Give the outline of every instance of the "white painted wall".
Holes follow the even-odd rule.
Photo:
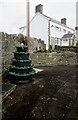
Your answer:
[[[69,39],[62,39],[62,46],[69,46]],[[66,40],[67,40],[67,41],[66,42]]]
[[[38,12],[37,14],[31,22],[30,27],[31,28],[30,31],[30,36],[32,37],[39,38],[37,39],[41,38],[44,42],[46,45],[46,50],[48,50],[48,20],[40,14]]]
[[[71,31],[69,32],[74,33],[74,31],[70,29],[60,25],[51,21],[50,26],[50,37],[59,38],[61,39],[62,38],[64,34],[68,34],[68,31]],[[62,42],[62,45],[65,46],[67,45],[68,47],[68,43]],[[56,29],[56,25],[57,26],[60,28],[62,29],[60,30]],[[56,45],[60,45],[60,40],[58,44],[54,44]],[[63,30],[64,28],[66,31],[65,33]],[[53,27],[52,28],[52,26],[53,26]]]
[[[37,13],[33,18],[30,23],[30,37],[33,37],[38,39],[41,38],[44,42],[46,45],[46,50],[48,50],[48,20],[50,20],[42,15],[43,14]],[[64,26],[60,25],[57,23],[50,21],[50,45],[51,43],[51,39],[52,37],[57,38],[59,38],[59,43],[54,45],[60,45],[60,40],[63,36],[64,34],[68,34],[68,32],[69,30],[72,34],[74,31]],[[26,34],[26,28],[23,29],[25,30],[21,29],[20,33],[21,31],[25,36]],[[57,26],[61,28],[61,31],[57,30],[56,30],[55,26]],[[64,44],[64,42],[62,43],[64,47],[65,46],[69,44]],[[63,30],[64,28],[66,31],[65,33]],[[53,24],[53,28],[52,26]]]
[[[76,27],[78,27],[78,0],[76,3]],[[78,43],[78,30],[76,30],[76,40]]]

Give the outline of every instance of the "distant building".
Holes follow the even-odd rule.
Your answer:
[[[76,44],[75,39],[75,35],[73,34],[64,34],[64,35],[61,40],[60,45],[63,46],[63,45],[66,46],[75,46]]]
[[[78,44],[78,0],[76,3],[76,28],[75,26],[76,34],[76,40]]]
[[[62,18],[60,23],[59,21],[58,21],[54,19],[43,14],[43,5],[39,4],[39,5],[35,7],[35,15],[30,22],[30,37],[33,37],[38,39],[41,38],[44,42],[46,45],[46,50],[50,49],[49,48],[49,44],[51,47],[53,44],[59,46],[60,46],[61,40],[65,33],[66,34],[74,34],[75,30],[71,28],[66,25],[66,18]],[[24,35],[26,33],[25,30],[26,32],[26,27],[21,27],[20,29],[20,33],[21,31]],[[62,46],[64,46],[67,44],[64,42],[63,41]]]

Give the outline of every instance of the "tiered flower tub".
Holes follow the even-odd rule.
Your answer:
[[[18,46],[16,47],[17,51],[15,52],[14,53],[14,59],[12,59],[12,63],[9,67],[9,79],[11,83],[29,83],[32,79],[33,75],[35,74],[35,70],[33,68],[31,60],[29,60],[29,53],[27,51],[27,46],[23,45],[24,46]]]

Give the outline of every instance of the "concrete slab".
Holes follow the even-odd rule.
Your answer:
[[[44,70],[42,69],[35,68],[33,69],[37,72],[35,73],[41,72]]]
[[[4,99],[14,91],[17,85],[8,83],[3,83],[2,86],[2,101],[3,103]],[[0,102],[1,102],[1,101],[0,100]]]
[[[4,101],[6,97],[10,95],[15,89],[17,85],[12,84],[8,83],[3,83],[2,86],[2,95],[0,95],[0,104]],[[36,72],[37,73],[43,71],[42,69],[34,68],[34,69]]]

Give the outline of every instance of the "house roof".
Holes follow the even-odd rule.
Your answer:
[[[47,18],[53,22],[65,27],[74,31],[75,30],[71,28],[66,25],[65,25],[58,21],[46,15],[42,14],[43,16]]]
[[[69,38],[73,37],[74,34],[63,34],[65,35],[61,38]]]
[[[65,25],[58,21],[46,15],[42,14],[38,12],[37,12],[31,20],[30,22],[33,22],[31,21],[35,18],[37,14],[41,15],[46,18],[52,21],[53,22],[65,27],[74,31],[75,30],[71,28],[66,25]],[[22,26],[24,27],[20,27],[19,29],[26,28],[26,26]]]

